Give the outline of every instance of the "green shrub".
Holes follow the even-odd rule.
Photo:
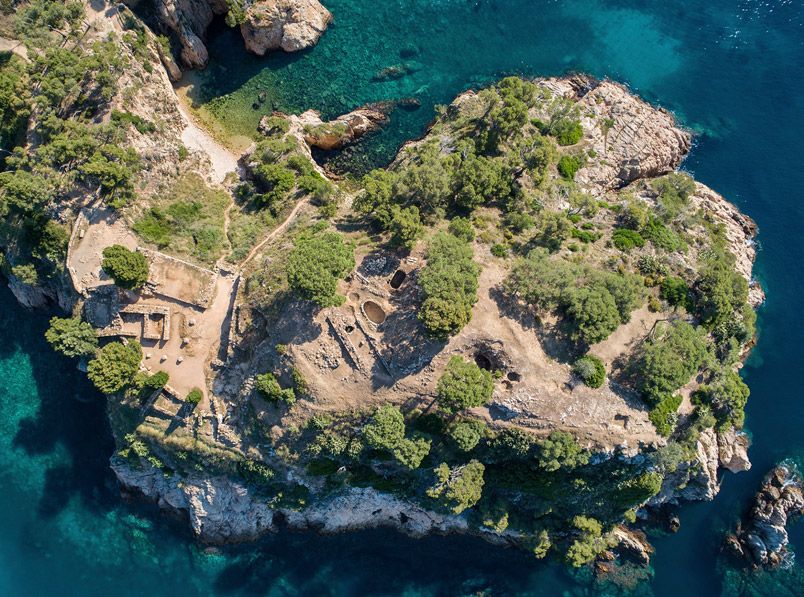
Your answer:
[[[386,450],[392,450],[402,441],[405,431],[405,427],[404,418],[398,408],[391,404],[385,404],[376,411],[371,420],[372,421],[363,427],[363,435],[368,445],[375,449]]]
[[[443,340],[459,332],[472,318],[471,308],[477,300],[477,287],[480,268],[473,260],[473,251],[471,246],[454,236],[439,233],[433,238],[428,251],[428,264],[419,272],[418,281],[423,299],[422,307],[418,316],[429,336]]]
[[[584,243],[592,243],[596,241],[600,238],[598,233],[587,230],[580,230],[573,228],[572,233],[572,237],[577,239]]]
[[[675,394],[671,395],[666,395],[660,398],[651,409],[648,416],[660,435],[667,437],[672,433],[676,425],[677,419],[677,411],[682,402],[682,396]]]
[[[134,289],[142,287],[148,281],[149,267],[144,254],[137,251],[131,251],[120,245],[113,245],[103,250],[102,268],[114,281],[115,285],[127,289]]]
[[[434,470],[435,482],[427,491],[427,495],[435,500],[440,507],[455,514],[459,514],[465,510],[475,505],[480,499],[484,482],[483,475],[486,468],[478,460],[471,460],[468,464],[451,470],[448,464],[443,463]]]
[[[201,390],[196,388],[196,389],[191,390],[188,394],[186,398],[186,402],[190,404],[196,405],[202,401],[203,397]]]
[[[254,168],[254,174],[256,178],[261,184],[266,193],[258,196],[258,205],[270,205],[283,199],[287,192],[296,187],[296,179],[294,173],[290,170],[278,164],[261,164]]]
[[[471,407],[482,406],[491,398],[494,389],[492,377],[490,372],[479,367],[474,363],[465,361],[461,356],[453,355],[447,365],[438,382],[437,399],[440,408],[448,413],[455,413]]]
[[[296,394],[292,388],[282,389],[276,377],[271,373],[265,373],[257,376],[254,383],[254,387],[264,399],[276,403],[281,401],[291,405],[295,404],[296,398]]]
[[[238,472],[247,483],[255,485],[270,485],[275,477],[274,471],[263,462],[248,458],[237,461],[237,468]]]
[[[89,378],[98,389],[105,394],[112,394],[121,390],[131,383],[138,370],[142,356],[142,347],[137,341],[129,341],[127,345],[117,342],[113,342],[104,346],[98,353],[95,359],[91,360],[88,364],[87,370]]]
[[[475,231],[471,221],[469,218],[455,217],[450,222],[448,229],[449,233],[467,243],[473,242],[475,238]]]
[[[644,247],[645,243],[645,240],[637,231],[626,228],[616,228],[612,235],[612,241],[615,247],[623,251],[628,252],[636,247]]]
[[[681,306],[691,312],[693,308],[693,304],[689,289],[683,279],[675,277],[668,276],[661,282],[660,296],[664,299],[671,305],[675,307]]]
[[[337,293],[338,279],[346,276],[355,267],[354,246],[343,242],[343,236],[332,231],[315,235],[303,234],[296,239],[294,248],[287,260],[286,273],[289,285],[292,291],[301,298],[310,300],[325,308],[342,304],[346,298]]]
[[[506,257],[508,251],[506,245],[502,244],[494,244],[491,248],[491,252],[495,257],[502,258]]]
[[[291,378],[292,378],[296,394],[300,396],[305,394],[308,389],[308,384],[302,373],[295,367],[291,367]]]
[[[588,386],[594,388],[598,388],[602,386],[606,375],[605,367],[600,359],[592,355],[586,355],[576,360],[573,366],[573,372]]]
[[[53,317],[50,321],[50,326],[45,333],[45,337],[54,350],[69,357],[83,357],[95,355],[98,345],[98,336],[93,326],[76,318],[63,318]]]
[[[557,167],[559,174],[566,179],[573,180],[578,169],[580,169],[580,163],[575,157],[564,155],[559,160]]]
[[[557,125],[554,131],[556,139],[559,145],[564,146],[574,145],[580,140],[583,135],[583,130],[579,121],[564,120]]]

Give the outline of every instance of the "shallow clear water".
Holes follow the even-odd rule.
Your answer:
[[[316,107],[328,118],[370,101],[416,96],[424,103],[418,112],[395,112],[391,126],[352,157],[369,166],[388,159],[404,139],[417,136],[431,116],[433,104],[447,102],[462,89],[511,73],[550,75],[578,69],[625,82],[644,97],[675,111],[689,126],[703,132],[684,166],[759,222],[761,248],[757,269],[770,298],[760,312],[761,341],[744,374],[752,390],[747,424],[754,436],[752,472],[726,476],[716,502],[686,506],[681,512],[681,531],[655,540],[655,581],[647,589],[658,595],[709,595],[718,594],[801,595],[802,569],[749,579],[729,573],[726,581],[715,565],[720,533],[744,507],[765,471],[783,457],[804,455],[804,409],[801,404],[802,338],[801,296],[804,208],[804,174],[799,164],[800,140],[804,135],[804,33],[801,1],[630,2],[559,2],[423,0],[324,0],[337,20],[316,48],[301,55],[258,58],[245,55],[234,32],[222,31],[212,44],[217,60],[207,75],[208,91],[223,97],[211,106],[235,133],[249,133],[269,105],[288,112]],[[384,530],[321,538],[311,534],[279,534],[255,545],[206,553],[191,542],[183,524],[158,517],[148,507],[121,503],[106,463],[112,447],[101,399],[69,362],[55,357],[42,339],[48,316],[23,313],[4,289],[0,302],[0,595],[472,595],[534,595],[587,594],[565,570],[465,538],[412,540]],[[371,82],[377,70],[409,60],[419,70],[397,81]],[[792,528],[792,543],[804,546],[804,525]],[[251,108],[261,89],[269,98],[257,111]],[[399,51],[415,44],[417,55],[402,59]]]

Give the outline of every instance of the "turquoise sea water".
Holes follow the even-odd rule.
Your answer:
[[[352,157],[370,165],[389,158],[404,139],[417,136],[432,114],[432,104],[446,102],[463,89],[509,73],[552,75],[578,69],[625,82],[645,98],[675,111],[689,127],[702,131],[684,168],[737,204],[759,223],[761,248],[756,269],[770,297],[760,313],[761,340],[744,373],[751,390],[747,426],[753,434],[752,472],[726,476],[716,502],[684,506],[679,533],[655,539],[654,581],[638,591],[658,595],[804,595],[802,566],[770,576],[747,577],[717,567],[719,535],[744,508],[765,471],[783,457],[804,458],[804,413],[800,378],[804,366],[801,286],[804,249],[804,171],[799,164],[804,127],[804,5],[799,1],[633,2],[486,0],[323,0],[337,20],[316,48],[300,55],[257,58],[243,54],[236,34],[222,30],[211,45],[216,58],[207,78],[207,91],[224,97],[213,106],[234,130],[251,128],[268,105],[287,111],[317,108],[328,118],[370,101],[415,96],[423,102],[420,111],[394,113],[392,126]],[[211,552],[194,545],[183,524],[160,517],[149,507],[121,502],[106,462],[113,448],[100,397],[71,363],[54,357],[42,338],[48,315],[24,313],[4,289],[0,305],[0,595],[172,595],[584,595],[599,590],[574,580],[564,569],[466,538],[433,538],[417,541],[383,530],[320,538],[312,534],[283,533],[254,545]],[[409,60],[417,71],[393,82],[372,82],[375,72]],[[804,549],[804,525],[792,528],[792,542]],[[261,89],[270,97],[257,111],[250,108]]]

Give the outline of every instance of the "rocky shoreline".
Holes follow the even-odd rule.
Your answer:
[[[237,13],[231,9],[227,0],[155,0],[154,5],[157,18],[161,26],[179,46],[179,61],[184,68],[195,69],[205,68],[210,58],[206,44],[206,32],[215,17],[227,14],[227,24],[238,25],[247,50],[261,56],[270,51],[279,49],[289,52],[295,52],[314,46],[332,20],[332,14],[316,0],[247,0],[241,3]],[[141,0],[125,0],[125,4],[135,9]],[[168,70],[174,81],[180,74],[173,69]]]
[[[772,569],[782,567],[786,567],[792,563],[792,552],[788,551],[787,546],[789,541],[786,526],[799,520],[804,513],[804,480],[795,465],[790,462],[783,462],[766,474],[749,511],[739,524],[734,534],[728,534],[724,546],[727,552],[744,562],[747,567]]]

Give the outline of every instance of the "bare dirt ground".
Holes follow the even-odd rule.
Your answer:
[[[497,289],[507,273],[504,262],[491,256],[487,246],[476,245],[476,259],[483,267],[472,322],[445,345],[425,338],[416,319],[418,300],[415,277],[423,262],[422,249],[403,259],[388,252],[359,256],[356,272],[338,290],[348,298],[342,307],[309,312],[296,303],[289,304],[271,335],[271,343],[289,344],[292,361],[313,387],[311,400],[299,402],[281,423],[284,429],[289,424],[300,424],[317,411],[335,412],[369,408],[386,401],[426,410],[433,405],[438,377],[451,356],[457,354],[504,374],[495,384],[495,393],[488,407],[472,409],[472,413],[497,429],[515,424],[545,434],[554,430],[568,430],[588,445],[634,447],[659,441],[646,409],[637,396],[608,380],[601,389],[590,389],[571,375],[569,343],[554,320],[546,319],[540,322],[529,312],[511,304]],[[658,316],[642,308],[605,343],[592,347],[592,353],[603,358],[609,371],[614,358],[630,352],[644,337]],[[384,322],[377,326],[366,315],[365,302],[371,300],[387,314]],[[398,290],[390,287],[390,280],[398,267],[408,274]],[[280,424],[280,414],[274,409],[264,410],[267,424]],[[385,254],[385,265],[380,269],[366,265],[371,261],[382,263]]]
[[[71,249],[71,254],[67,266],[74,269],[74,275],[84,288],[91,288],[106,284],[113,284],[112,280],[104,273],[101,267],[103,249],[114,244],[119,244],[133,251],[137,246],[137,239],[133,232],[129,229],[124,220],[118,216],[114,210],[107,208],[99,208],[94,210],[89,218],[88,226],[82,225]],[[83,238],[80,238],[80,230],[83,230]]]

